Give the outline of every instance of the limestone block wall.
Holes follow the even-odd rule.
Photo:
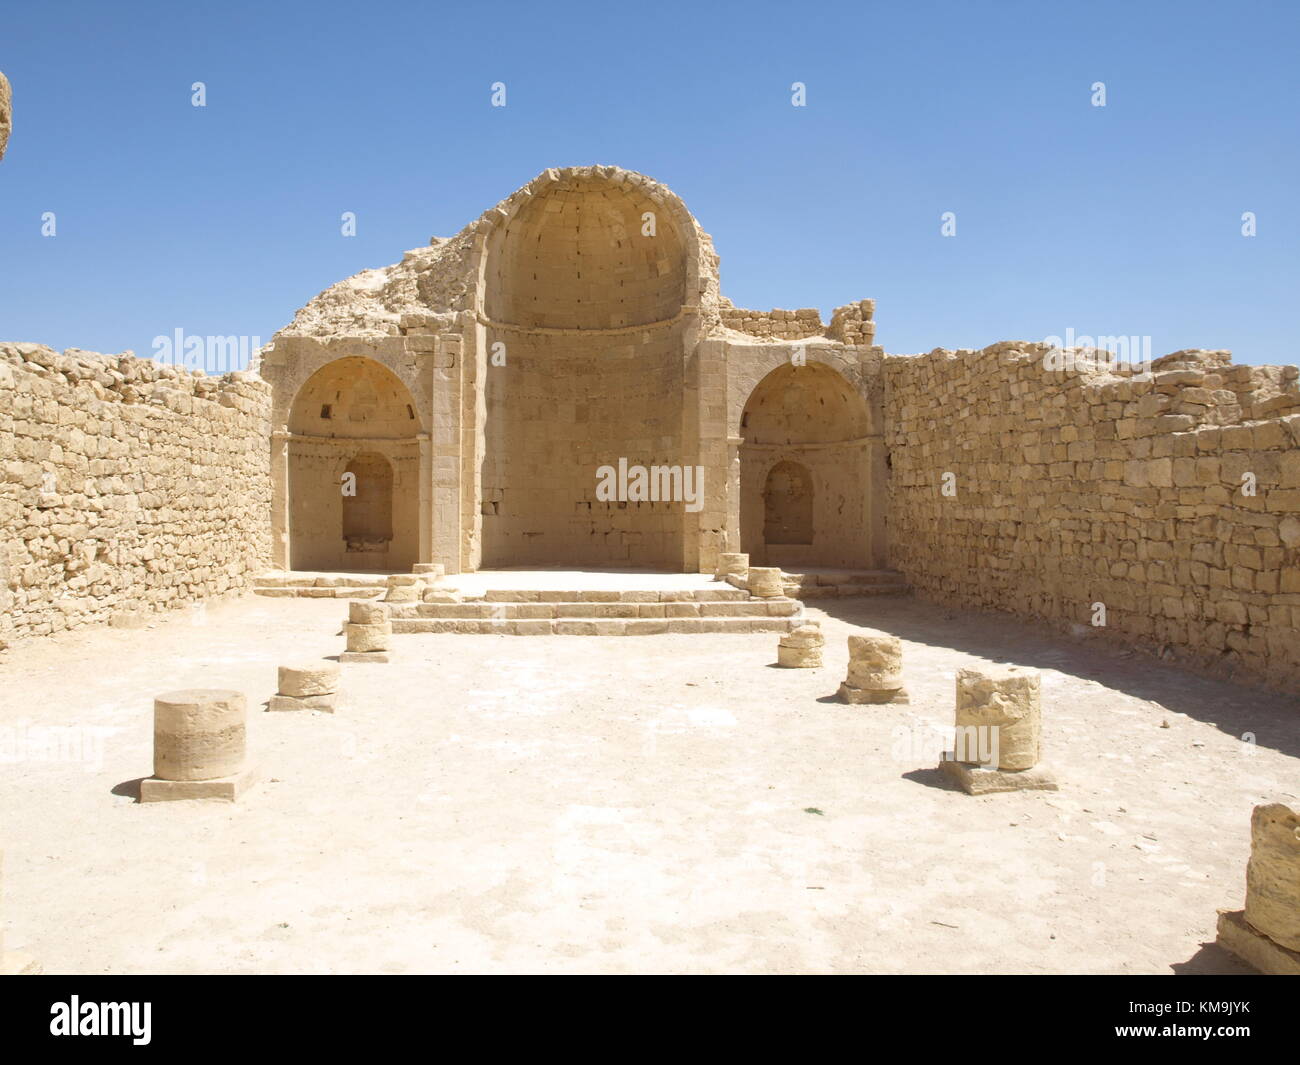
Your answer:
[[[819,311],[814,308],[761,311],[736,307],[726,300],[722,301],[719,312],[721,324],[727,328],[765,339],[794,340],[825,336],[851,346],[871,346],[874,342],[874,300],[865,299],[834,309],[829,327],[822,324]]]
[[[1156,361],[1150,373],[1049,369],[1043,345],[1007,343],[972,352],[885,357],[886,432],[890,457],[889,521],[892,562],[926,598],[1085,627],[1197,667],[1277,687],[1300,689],[1300,412],[1297,368],[1232,366],[1223,352],[1181,352]],[[1104,626],[1095,626],[1099,603],[1104,607]]]
[[[820,319],[820,312],[814,308],[791,310],[776,309],[763,311],[739,308],[724,303],[720,310],[721,323],[725,327],[757,337],[785,340],[791,340],[823,335],[825,328]]]
[[[268,564],[270,531],[269,388],[252,373],[207,377],[130,356],[108,356],[72,350],[61,354],[37,344],[0,344],[0,531],[0,647],[17,639],[113,619],[114,615],[160,610],[239,590]]]
[[[662,326],[625,335],[511,333],[508,365],[486,369],[485,455],[481,473],[483,566],[566,564],[621,564],[676,568],[682,566],[684,501],[610,501],[597,499],[597,468],[604,466],[684,466],[682,434],[683,344],[680,325]]]
[[[827,331],[828,336],[849,345],[860,346],[871,346],[874,342],[875,329],[874,324],[875,301],[871,299],[864,299],[848,305],[835,308],[832,314],[832,319]]]

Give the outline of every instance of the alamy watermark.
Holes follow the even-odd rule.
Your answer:
[[[187,335],[182,328],[175,328],[170,335],[158,335],[152,340],[153,359],[163,365],[170,365],[211,374],[219,374],[246,369],[253,353],[263,344],[260,336],[207,336]]]
[[[683,502],[687,512],[698,513],[703,507],[704,468],[700,466],[658,466],[629,465],[628,459],[620,457],[617,466],[603,465],[596,470],[596,500],[603,502]]]
[[[0,725],[0,764],[39,763],[80,763],[85,772],[97,772],[103,767],[105,739],[119,732],[117,728],[105,726],[39,726],[21,722],[15,725]]]
[[[1076,335],[1073,328],[1067,328],[1064,337],[1053,335],[1044,338],[1042,342],[1052,348],[1044,357],[1044,369],[1063,371],[1115,371],[1123,367],[1134,373],[1150,373],[1152,366],[1152,337],[1145,336]]]

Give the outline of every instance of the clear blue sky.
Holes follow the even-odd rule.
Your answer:
[[[1150,335],[1156,355],[1183,347],[1229,347],[1243,363],[1295,363],[1300,260],[1300,3],[1183,2],[615,3],[48,3],[6,3],[0,22],[0,67],[13,82],[16,126],[0,171],[0,338],[148,354],[156,334],[253,335],[267,339],[319,290],[361,269],[389,264],[433,235],[448,236],[546,167],[610,162],[644,172],[672,187],[716,240],[724,293],[741,306],[823,309],[868,296],[877,299],[878,341],[895,353],[1076,333]],[[506,82],[508,107],[491,108],[489,85]],[[340,236],[341,212],[357,212],[358,236]],[[957,237],[940,236],[941,212],[957,213]],[[191,107],[192,82],[207,83],[208,107]],[[807,83],[807,108],[790,106],[793,81]],[[1242,212],[1257,213],[1258,236],[1241,236]],[[41,237],[41,214],[56,212],[57,237]],[[1106,83],[1107,107],[1089,105],[1094,81]]]

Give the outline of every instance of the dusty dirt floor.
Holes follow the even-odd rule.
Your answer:
[[[7,946],[29,950],[51,973],[653,972],[686,973],[1247,973],[1212,943],[1216,908],[1242,906],[1252,805],[1300,797],[1300,701],[1191,676],[1143,657],[1118,655],[1006,619],[954,612],[909,598],[831,601],[820,617],[829,642],[823,670],[775,669],[776,635],[583,637],[397,635],[392,665],[344,665],[344,713],[262,713],[280,663],[338,654],[344,603],[248,597],[164,617],[147,630],[93,629],[24,644],[0,659],[0,844],[4,845]],[[973,797],[948,789],[934,770],[952,722],[955,669],[984,659],[1042,669],[1045,759],[1058,773],[1061,791]],[[240,688],[250,697],[250,748],[262,779],[240,802],[137,803],[138,779],[151,773],[152,696],[181,687]],[[902,637],[911,705],[849,706],[834,701],[853,625],[879,627]]]

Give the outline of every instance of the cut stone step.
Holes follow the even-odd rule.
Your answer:
[[[534,589],[523,590],[491,589],[484,594],[483,599],[488,602],[506,603],[648,603],[686,601],[707,602],[730,601],[743,601],[750,598],[745,590],[728,587],[669,590],[602,590],[598,589],[564,590]]]
[[[256,595],[272,597],[333,598],[375,598],[383,595],[386,589],[382,587],[362,587],[270,586],[266,587],[254,586],[253,591]]]
[[[617,618],[595,619],[526,619],[522,620],[407,618],[394,618],[392,625],[394,634],[446,633],[494,635],[596,635],[601,636],[726,633],[735,634],[788,632],[803,622],[799,617],[739,617],[693,618],[640,619]]]
[[[514,602],[424,603],[391,604],[392,618],[458,620],[579,620],[744,617],[791,617],[801,612],[801,603],[785,597],[761,600],[702,602],[634,603],[518,603]]]

